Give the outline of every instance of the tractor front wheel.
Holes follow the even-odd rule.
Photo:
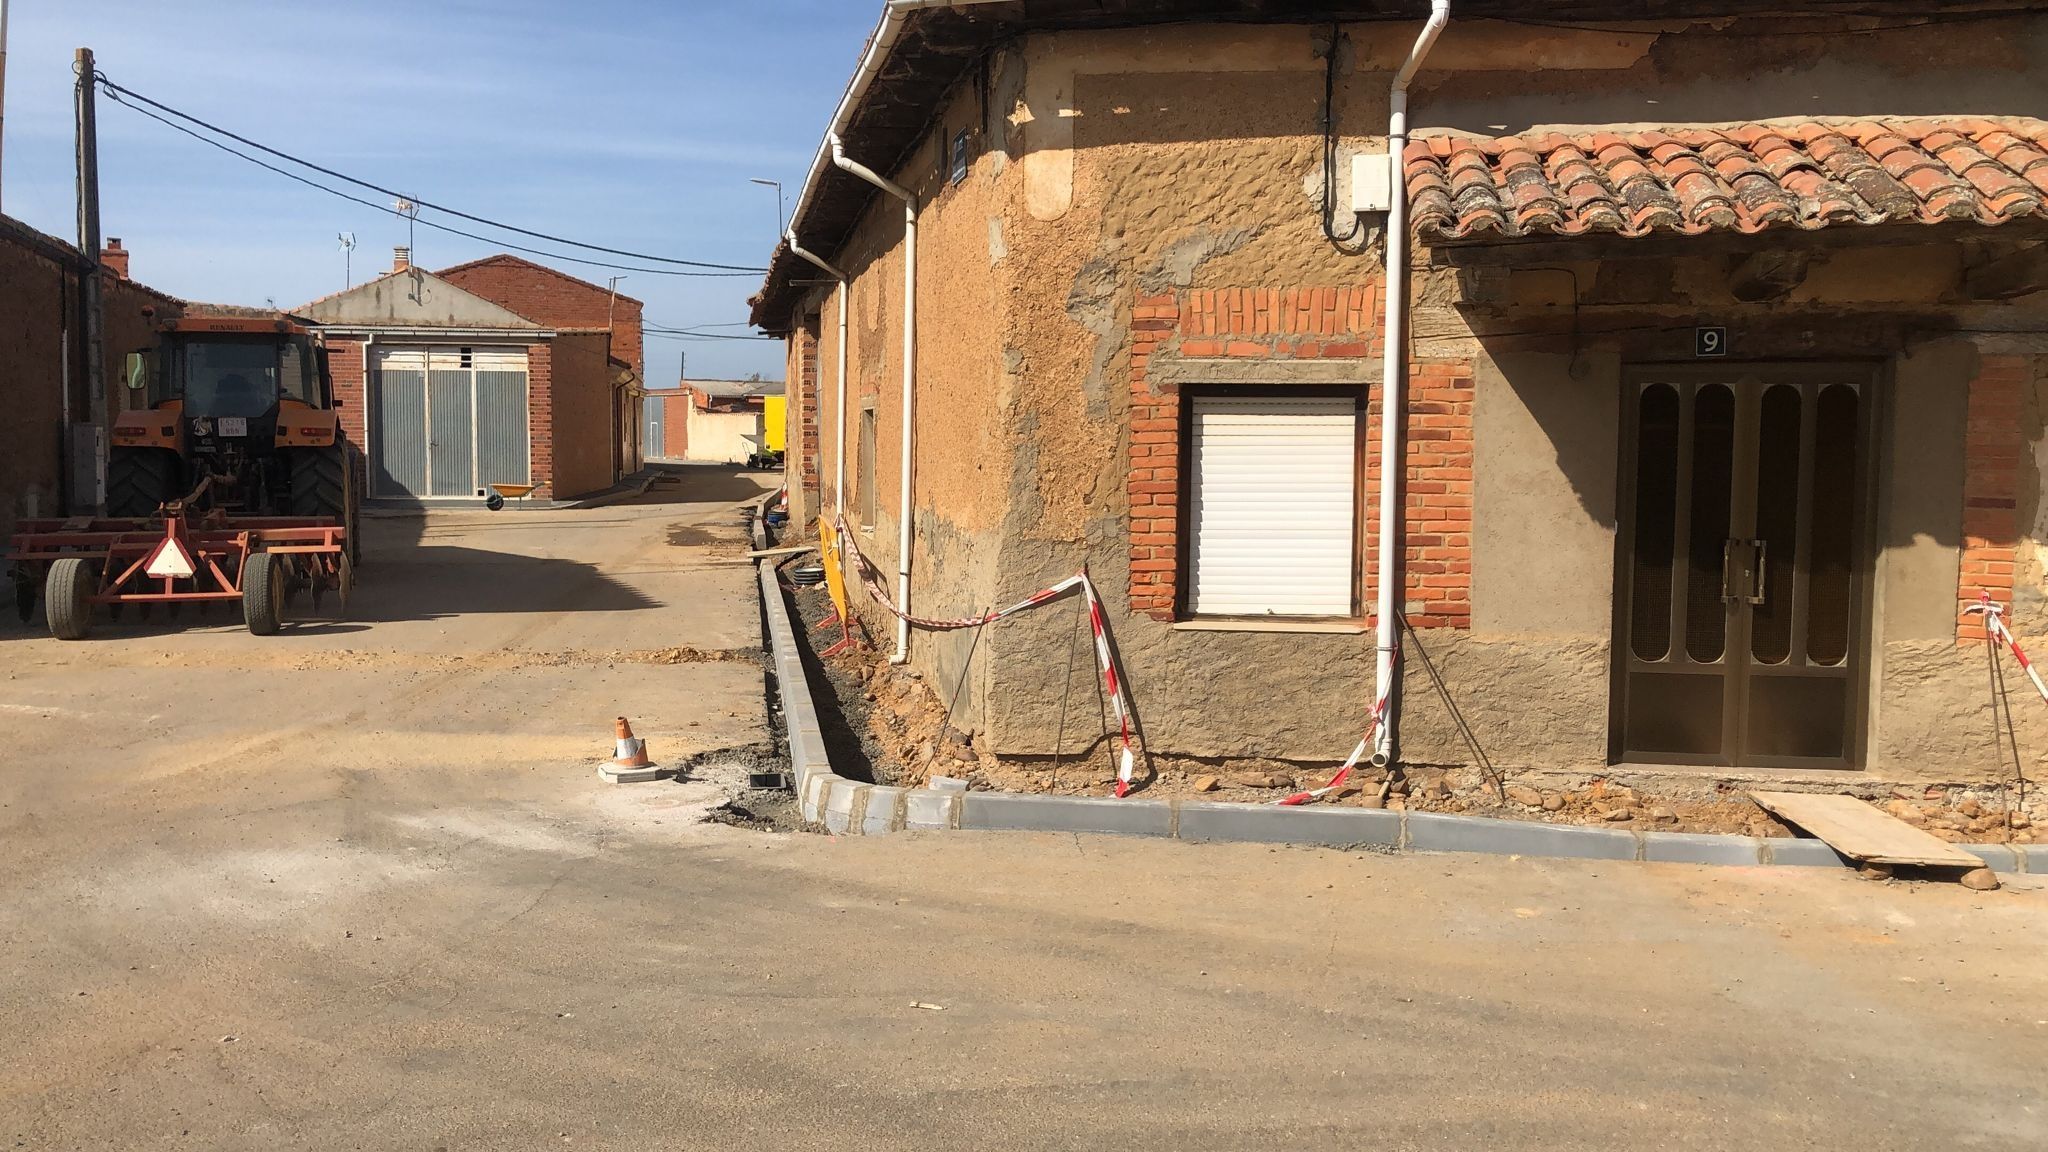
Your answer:
[[[85,638],[90,628],[90,597],[96,585],[95,575],[91,564],[85,558],[63,557],[53,561],[46,576],[44,593],[45,615],[49,630],[53,637],[62,640],[79,640]]]
[[[241,576],[242,605],[245,623],[250,633],[259,636],[275,635],[281,629],[283,601],[286,589],[286,578],[277,557],[261,552],[250,552],[245,559]]]

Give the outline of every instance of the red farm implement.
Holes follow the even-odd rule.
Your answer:
[[[153,517],[109,519],[82,517],[22,521],[10,543],[17,607],[25,623],[40,593],[51,634],[62,640],[82,639],[88,633],[95,607],[115,614],[132,605],[144,616],[159,604],[174,612],[179,604],[240,601],[248,631],[261,636],[278,632],[289,603],[297,592],[308,591],[316,608],[323,595],[333,592],[344,607],[354,579],[343,525],[326,517],[265,518],[192,513],[173,503]]]

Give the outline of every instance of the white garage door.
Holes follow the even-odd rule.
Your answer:
[[[1243,616],[1350,616],[1354,610],[1354,546],[1358,412],[1355,397],[1281,398],[1221,396],[1194,398],[1191,469],[1189,608],[1196,614]]]
[[[530,483],[527,355],[524,348],[446,346],[377,348],[370,386],[373,434],[370,445],[374,496],[449,497],[481,496],[491,483]]]

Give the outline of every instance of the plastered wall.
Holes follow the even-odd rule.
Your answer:
[[[1318,29],[1276,26],[1148,29],[1036,36],[1007,46],[954,96],[931,139],[892,177],[918,188],[922,204],[915,586],[919,614],[951,617],[1006,602],[1088,566],[1104,592],[1150,748],[1183,759],[1335,760],[1358,738],[1373,687],[1370,634],[1194,631],[1130,611],[1130,390],[1141,300],[1219,291],[1374,283],[1382,276],[1375,232],[1335,245],[1323,236],[1320,121],[1323,78]],[[1606,763],[1622,365],[1688,356],[1696,324],[1728,324],[1757,358],[1865,357],[1881,364],[1890,453],[1871,556],[1873,684],[1868,736],[1870,771],[1904,779],[1994,775],[1988,732],[1981,649],[1959,649],[1955,625],[1962,494],[1961,424],[1976,355],[2041,353],[2041,301],[1982,306],[1959,298],[1964,251],[1946,238],[1922,244],[1827,247],[1801,287],[1766,305],[1739,304],[1726,288],[1731,249],[1560,252],[1536,269],[1420,252],[1412,336],[1416,358],[1467,366],[1474,450],[1469,627],[1428,629],[1422,639],[1493,759],[1504,766],[1596,770]],[[1495,133],[1545,122],[1671,120],[1664,93],[1683,93],[1681,117],[1914,111],[1948,98],[1977,111],[2048,107],[2042,76],[2002,48],[1954,87],[1959,39],[1905,51],[1877,36],[1861,54],[1795,37],[1761,57],[1671,37],[1564,33],[1455,22],[1417,92],[1417,122]],[[836,440],[834,294],[817,294],[821,505],[833,506],[836,451],[853,486],[860,405],[878,412],[878,523],[858,546],[894,577],[900,408],[901,206],[878,198],[838,262],[852,274],[845,441]],[[1057,607],[991,629],[967,665],[969,634],[913,637],[913,662],[998,753],[1070,756],[1095,728],[1086,649],[1066,678],[1078,619]],[[1343,151],[1372,148],[1385,117],[1385,73],[1413,37],[1412,24],[1352,28],[1335,101]],[[1471,755],[1412,652],[1402,695],[1402,750],[1413,761],[1462,764]],[[2039,518],[2040,379],[2025,386],[2018,523]],[[1311,375],[1335,388],[1374,389],[1376,359],[1319,366],[1234,363],[1247,381]],[[941,185],[937,143],[963,126],[983,134],[967,181]],[[2030,538],[2010,542],[2023,565],[2013,594],[2023,626],[2036,627],[2041,565]],[[1196,379],[1223,361],[1183,356],[1179,378]],[[1339,164],[1338,202],[1348,199],[1348,160]],[[2012,32],[2038,41],[2038,21]]]

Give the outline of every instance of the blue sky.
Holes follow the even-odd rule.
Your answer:
[[[74,48],[90,46],[109,79],[238,133],[362,178],[500,221],[610,247],[712,262],[761,266],[775,241],[775,192],[748,179],[781,179],[791,208],[823,130],[881,8],[864,0],[358,0],[323,4],[282,0],[12,0],[0,210],[54,235],[74,238],[71,72]],[[355,234],[354,280],[389,269],[392,246],[407,243],[405,221],[295,184],[100,99],[103,229],[131,250],[134,277],[179,297],[288,308],[344,287],[344,260],[336,234]],[[649,322],[683,327],[739,323],[760,277],[698,280],[627,272],[619,290],[644,300]],[[648,339],[649,381],[672,380],[686,351],[691,376],[782,375],[780,344]],[[499,247],[418,227],[415,261],[434,269],[492,253]],[[544,260],[600,284],[614,271]]]

